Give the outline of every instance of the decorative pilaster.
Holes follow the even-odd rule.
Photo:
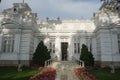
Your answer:
[[[0,34],[0,53],[2,50],[2,34]]]
[[[73,55],[74,57],[73,51],[74,47],[73,49],[73,39],[72,34],[69,39],[68,45],[69,43],[68,50],[68,60],[72,60]]]
[[[19,32],[15,34],[15,38],[14,45],[14,52],[16,53],[20,53],[20,44],[21,32]]]
[[[56,55],[58,60],[61,60],[61,50],[60,37],[58,35],[55,40],[55,45],[56,43],[55,48],[55,53],[56,51],[55,55]]]

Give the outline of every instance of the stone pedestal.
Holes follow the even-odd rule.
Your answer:
[[[18,66],[18,71],[22,71],[21,67],[23,66],[20,64]]]

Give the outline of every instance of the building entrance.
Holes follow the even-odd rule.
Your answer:
[[[62,52],[61,57],[63,61],[67,60],[68,54],[67,55],[68,51],[67,53],[68,43],[66,42],[62,42],[61,45],[61,54]]]

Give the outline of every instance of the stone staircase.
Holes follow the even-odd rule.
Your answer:
[[[78,64],[73,61],[56,61],[52,63],[51,66],[52,67],[56,69],[56,75],[57,73],[56,78],[56,80],[77,80],[75,75],[74,72],[74,68],[79,67],[80,67]]]
[[[64,67],[65,68],[69,68],[70,67],[71,68],[80,67],[78,64],[73,61],[54,61],[50,66],[56,69],[62,69]]]
[[[74,59],[70,61],[59,61],[55,59],[57,58],[52,58],[54,59],[50,59],[45,62],[45,66],[49,66],[55,68],[56,70],[56,79],[54,80],[77,80],[77,79],[74,73],[74,69],[78,67],[84,67],[84,62],[82,60],[78,60]]]

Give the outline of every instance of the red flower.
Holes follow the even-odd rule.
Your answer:
[[[48,67],[44,67],[44,69],[39,73],[32,77],[31,76],[29,80],[55,80],[56,70],[54,68]]]
[[[94,76],[90,75],[87,69],[85,68],[75,68],[74,71],[75,75],[77,76],[79,80],[96,80],[96,78]]]

